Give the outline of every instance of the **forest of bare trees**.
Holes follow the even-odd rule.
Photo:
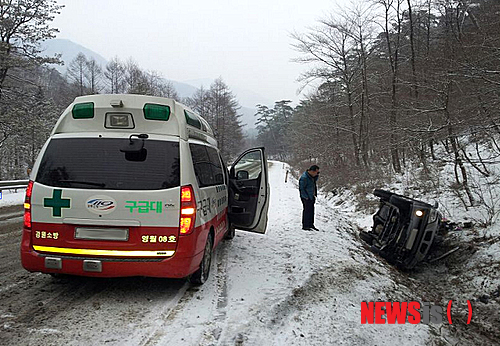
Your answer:
[[[423,167],[424,179],[430,179],[431,163],[452,162],[455,166],[455,187],[466,205],[473,205],[475,201],[470,189],[466,166],[483,174],[488,175],[488,160],[484,160],[478,151],[471,154],[466,152],[465,145],[487,145],[500,156],[500,147],[496,137],[500,132],[500,2],[496,0],[361,0],[321,20],[307,32],[293,34],[294,46],[298,53],[296,61],[308,65],[309,69],[299,78],[305,85],[318,85],[293,111],[293,115],[286,120],[277,117],[269,119],[267,110],[260,110],[258,116],[268,125],[260,130],[260,138],[281,138],[272,149],[276,154],[283,148],[287,148],[288,160],[302,168],[313,162],[318,163],[328,175],[330,187],[347,186],[401,173],[411,164]],[[437,149],[447,153],[438,159],[435,154]],[[280,133],[284,126],[287,130],[286,136]]]
[[[76,56],[68,65],[64,76],[53,68],[54,64],[61,64],[60,56],[45,57],[39,46],[42,41],[56,37],[57,29],[51,27],[51,23],[62,7],[54,0],[28,0],[24,1],[0,1],[0,180],[27,178],[27,169],[32,166],[37,155],[62,111],[78,96],[102,93],[127,93],[148,95],[172,98],[187,104],[197,111],[208,120],[214,131],[225,160],[231,160],[242,148],[243,136],[238,103],[230,89],[220,77],[207,90],[200,88],[192,98],[181,99],[171,82],[166,79],[157,71],[145,71],[131,58],[125,61],[116,56],[104,66],[100,66],[96,60],[81,53]]]

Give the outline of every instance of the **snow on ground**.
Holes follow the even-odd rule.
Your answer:
[[[15,205],[20,205],[24,202],[25,194],[25,189],[18,189],[16,190],[3,190],[2,193],[2,199],[0,199],[0,208]]]
[[[296,179],[291,178],[285,183],[285,173],[289,166],[279,162],[270,162],[271,200],[267,235],[259,235],[238,231],[232,242],[224,244],[218,249],[209,281],[199,289],[189,290],[172,312],[157,319],[155,332],[144,335],[138,330],[136,338],[129,340],[129,345],[138,344],[156,345],[169,344],[202,345],[334,345],[373,345],[377,344],[400,345],[427,345],[431,326],[423,325],[361,325],[360,305],[362,301],[409,300],[409,290],[393,280],[392,269],[384,267],[373,255],[364,249],[354,235],[357,231],[343,212],[328,205],[328,201],[320,197],[316,207],[316,225],[321,231],[303,231],[301,225],[302,205],[299,198]],[[419,298],[411,295],[411,301]]]
[[[301,206],[296,179],[290,176],[288,182],[284,181],[288,165],[278,162],[270,162],[271,196],[267,234],[261,235],[238,231],[234,240],[221,243],[214,256],[209,280],[202,287],[193,287],[181,280],[139,279],[105,279],[74,278],[53,281],[40,274],[15,273],[13,281],[25,286],[30,297],[22,296],[23,288],[2,287],[5,299],[21,300],[26,305],[33,304],[34,308],[23,310],[21,316],[7,304],[0,311],[8,338],[20,344],[87,345],[247,345],[443,345],[452,339],[446,325],[424,324],[361,325],[361,301],[433,301],[443,306],[442,301],[429,295],[425,288],[433,280],[424,280],[400,272],[366,249],[357,237],[359,227],[371,226],[371,215],[356,210],[355,197],[349,190],[333,199],[320,195],[316,207],[316,225],[321,231],[303,231],[301,225]],[[453,299],[454,285],[437,286],[435,291]],[[36,283],[34,291],[30,279]]]

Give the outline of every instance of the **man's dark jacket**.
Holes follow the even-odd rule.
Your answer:
[[[301,176],[299,180],[299,185],[300,197],[306,199],[315,200],[316,192],[316,182],[319,178],[318,174],[317,176],[313,178],[306,170]]]

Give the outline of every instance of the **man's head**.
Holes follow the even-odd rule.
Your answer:
[[[319,175],[320,171],[319,166],[315,165],[313,165],[308,169],[308,173],[313,177],[317,177],[315,176]]]

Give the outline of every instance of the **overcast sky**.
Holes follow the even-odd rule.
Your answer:
[[[283,99],[298,100],[297,91],[299,84],[296,79],[307,67],[290,61],[298,55],[291,46],[293,42],[289,35],[294,31],[303,33],[319,19],[324,17],[347,0],[255,0],[249,1],[205,0],[161,1],[157,0],[59,0],[65,7],[52,23],[60,30],[58,37],[69,39],[98,53],[108,60],[116,55],[123,60],[132,57],[145,69],[160,71],[167,78],[182,82],[195,79],[222,77],[229,86],[251,90],[272,101]]]

